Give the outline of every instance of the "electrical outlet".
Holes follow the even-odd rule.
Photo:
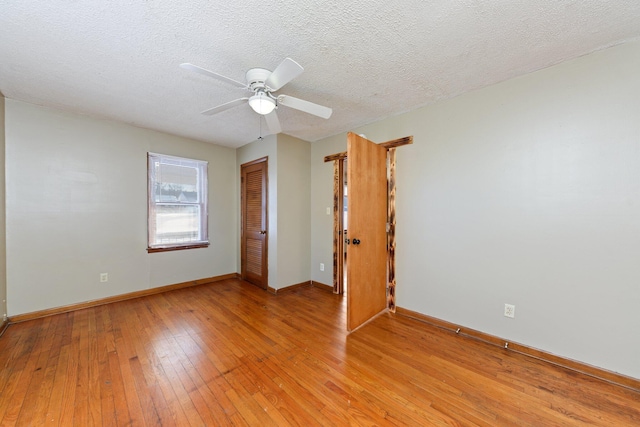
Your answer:
[[[505,304],[504,311],[504,316],[507,317],[511,318],[515,318],[515,305],[507,304]]]
[[[325,266],[324,263],[320,263],[320,271],[324,271],[325,270]]]
[[[100,273],[100,282],[108,282],[108,273]]]
[[[3,315],[3,322],[6,322],[8,319],[8,317],[6,313],[4,314]]]

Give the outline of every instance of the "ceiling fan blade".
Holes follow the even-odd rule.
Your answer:
[[[207,115],[213,115],[220,112],[224,111],[246,102],[250,98],[240,98],[220,105],[210,109],[202,111],[201,113]]]
[[[268,128],[272,135],[273,134],[277,134],[281,132],[282,131],[280,123],[276,113],[276,110],[273,110],[272,112],[264,116]]]
[[[299,75],[304,71],[303,67],[290,58],[285,58],[268,77],[265,83],[272,91],[276,91]]]
[[[278,104],[282,105],[302,111],[322,118],[327,119],[331,116],[332,112],[331,108],[320,105],[304,100],[290,96],[286,95],[279,95],[278,98]]]
[[[181,68],[191,71],[223,81],[231,84],[236,86],[240,88],[246,88],[247,86],[246,84],[216,73],[205,69],[195,65],[188,63],[184,63],[180,64]]]

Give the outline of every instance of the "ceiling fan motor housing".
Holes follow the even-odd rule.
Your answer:
[[[266,92],[270,92],[270,88],[265,85],[265,82],[271,74],[271,71],[261,68],[252,68],[246,72],[246,80],[248,84],[249,89],[255,92],[260,89],[262,89]]]

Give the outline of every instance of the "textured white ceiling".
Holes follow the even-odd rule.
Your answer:
[[[255,140],[260,134],[260,118],[246,104],[213,116],[200,115],[200,111],[246,95],[242,90],[216,80],[180,69],[179,64],[187,61],[243,82],[245,70],[254,67],[273,69],[286,57],[291,57],[306,69],[303,74],[278,91],[334,108],[332,117],[326,120],[281,106],[278,111],[284,133],[303,139],[313,141],[528,72],[640,36],[640,0],[396,0],[364,1],[324,0],[236,1],[196,0],[186,1],[164,0],[3,0],[0,9],[0,91],[9,98],[116,120],[234,148]]]

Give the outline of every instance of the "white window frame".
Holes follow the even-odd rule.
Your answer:
[[[208,231],[208,179],[207,172],[209,163],[205,161],[148,152],[148,171],[147,175],[148,185],[148,252],[155,252],[205,247],[209,246]],[[191,201],[186,197],[175,197],[170,200],[158,200],[154,193],[158,179],[157,173],[159,163],[196,169],[197,182],[195,187],[196,199]],[[163,238],[158,234],[158,228],[163,228],[158,219],[160,209],[173,207],[178,208],[187,206],[195,209],[198,213],[197,230],[193,230],[194,236],[171,239],[167,237]],[[178,227],[188,225],[178,223]]]

